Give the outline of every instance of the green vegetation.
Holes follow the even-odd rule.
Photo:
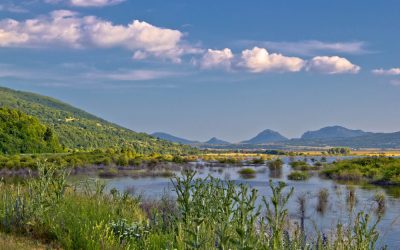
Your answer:
[[[238,171],[238,173],[244,178],[248,179],[253,178],[255,177],[257,172],[254,169],[250,168],[244,168]]]
[[[331,155],[349,155],[351,152],[349,148],[343,147],[334,147],[336,148],[331,148],[327,150],[327,153]]]
[[[298,181],[303,180],[307,180],[309,178],[309,174],[307,172],[301,171],[295,171],[291,172],[288,176],[289,181],[290,180],[294,180]]]
[[[243,162],[242,161],[240,158],[232,157],[221,157],[223,158],[218,158],[218,163],[224,164],[239,165]]]
[[[376,184],[389,185],[400,185],[400,159],[396,158],[386,157],[366,157],[364,158],[357,158],[348,160],[344,160],[336,162],[330,165],[322,170],[321,174],[329,178],[338,180],[355,181],[365,180],[372,183]]]
[[[313,166],[309,165],[307,162],[303,161],[293,161],[289,163],[291,164],[289,165],[293,168],[291,169],[302,171],[314,170],[318,170],[320,168],[320,164],[316,164]]]
[[[6,107],[19,110],[38,119],[42,123],[55,132],[61,144],[67,149],[82,150],[86,151],[95,149],[118,148],[129,148],[139,154],[150,154],[154,153],[167,154],[186,154],[197,153],[197,150],[189,146],[185,146],[172,143],[163,140],[159,140],[144,133],[138,133],[109,122],[69,105],[52,98],[30,93],[18,91],[0,87],[0,107]]]
[[[44,153],[61,152],[62,148],[59,143],[52,129],[41,124],[36,118],[27,115],[17,110],[5,108],[0,108],[0,153],[7,154],[34,153]]]
[[[132,197],[126,193],[121,194],[114,190],[105,194],[104,186],[97,182],[86,184],[77,188],[68,186],[65,181],[66,175],[48,166],[39,165],[39,177],[21,185],[1,184],[0,189],[0,230],[9,234],[27,237],[44,242],[58,244],[65,249],[271,249],[276,250],[299,249],[375,249],[379,234],[375,228],[380,218],[374,223],[370,223],[370,217],[361,212],[357,214],[356,219],[344,225],[338,223],[337,230],[327,235],[317,232],[311,232],[307,235],[303,228],[290,221],[289,212],[286,206],[293,193],[293,189],[285,192],[286,186],[282,181],[276,185],[269,183],[272,193],[270,197],[262,197],[262,205],[256,205],[257,191],[245,185],[236,186],[233,182],[226,183],[215,178],[195,179],[195,172],[185,172],[181,178],[176,178],[173,182],[177,197],[176,201],[164,196],[161,200],[151,202],[142,200],[138,197]],[[263,215],[260,211],[267,211]]]

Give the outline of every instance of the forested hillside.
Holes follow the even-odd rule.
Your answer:
[[[59,139],[61,145],[68,149],[74,149],[89,150],[103,148],[118,147],[116,148],[128,147],[139,153],[163,153],[182,154],[194,151],[192,147],[179,145],[154,138],[144,133],[138,133],[109,122],[55,99],[48,97],[36,94],[8,89],[0,87],[0,107],[6,107],[19,110],[36,118],[45,125],[54,130]]]
[[[40,123],[38,119],[27,115],[18,110],[5,108],[0,108],[0,153],[7,154],[30,153],[48,153],[61,152],[62,148],[57,138],[52,129]]]

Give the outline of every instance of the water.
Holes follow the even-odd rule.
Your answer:
[[[400,187],[385,188],[371,185],[359,185],[341,184],[330,180],[322,179],[315,175],[305,181],[292,181],[287,179],[287,175],[292,171],[289,165],[289,158],[285,157],[282,159],[285,163],[280,173],[270,171],[265,165],[261,166],[245,166],[253,169],[257,171],[255,178],[249,179],[243,178],[238,172],[241,167],[227,166],[216,166],[210,167],[202,163],[193,163],[192,168],[197,171],[197,178],[206,178],[208,175],[225,180],[231,180],[237,183],[245,183],[258,190],[259,197],[263,196],[270,197],[271,193],[268,183],[270,178],[275,182],[282,181],[286,182],[289,187],[295,187],[294,193],[288,204],[289,214],[290,218],[295,221],[299,220],[297,196],[306,195],[307,199],[306,204],[306,228],[309,232],[318,231],[328,234],[340,222],[346,225],[352,216],[354,217],[356,212],[362,210],[371,214],[374,222],[376,205],[373,199],[375,194],[380,193],[384,193],[386,198],[386,208],[383,216],[378,228],[380,232],[379,246],[387,245],[391,249],[400,249],[400,205]],[[108,190],[114,188],[122,192],[128,190],[135,194],[140,194],[148,198],[155,199],[159,198],[166,193],[174,196],[173,186],[169,178],[165,177],[144,177],[140,178],[120,177],[121,178],[104,179],[107,185]],[[329,192],[328,202],[324,213],[318,212],[316,208],[318,203],[317,193],[325,187]],[[350,189],[355,191],[356,200],[354,212],[350,213],[348,208],[347,197]],[[338,158],[328,158],[327,161],[332,162]],[[295,160],[301,160],[304,158],[298,158]],[[257,201],[261,204],[261,198]],[[177,176],[181,173],[176,172]]]

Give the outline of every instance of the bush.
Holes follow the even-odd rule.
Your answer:
[[[250,168],[244,168],[238,171],[238,172],[243,178],[247,179],[254,178],[256,175],[256,171],[254,169]]]

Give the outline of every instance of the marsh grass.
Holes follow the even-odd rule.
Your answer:
[[[321,166],[320,164],[309,165],[307,162],[308,161],[292,161],[291,163],[290,161],[290,165],[293,170],[302,171],[319,170]]]
[[[317,205],[316,209],[318,213],[324,214],[326,211],[328,203],[329,193],[328,189],[324,188],[322,189],[320,189],[317,194]]]
[[[283,166],[284,163],[280,158],[276,158],[278,159],[268,161],[267,164],[267,165],[270,170],[274,170],[281,169]]]

